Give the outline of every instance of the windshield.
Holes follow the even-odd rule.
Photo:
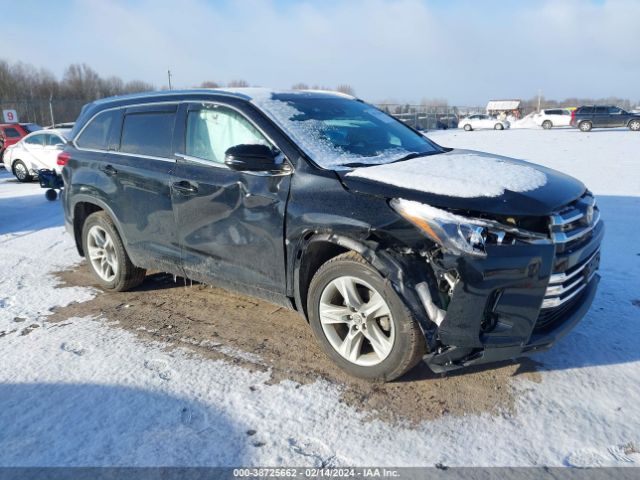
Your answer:
[[[442,150],[423,136],[415,132],[390,116],[372,106],[356,100],[328,95],[298,93],[278,94],[269,92],[260,97],[254,97],[252,101],[266,113],[322,168],[340,170],[358,166],[390,163],[404,158],[438,153]]]

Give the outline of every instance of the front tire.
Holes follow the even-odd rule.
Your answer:
[[[504,126],[500,123],[496,123],[494,127],[495,130],[503,130],[504,128]]]
[[[640,120],[634,120],[631,120],[628,125],[628,128],[633,131],[640,131]]]
[[[553,126],[552,122],[549,120],[545,120],[542,124],[543,129],[547,129],[547,130],[552,128]]]
[[[465,132],[466,130],[467,132],[472,130],[472,128],[470,124],[465,124],[463,128],[464,128]]]
[[[309,321],[315,336],[326,354],[342,369],[350,375],[373,381],[390,381],[401,376],[417,364],[425,352],[425,340],[409,309],[405,306],[392,287],[378,272],[359,255],[353,251],[338,256],[325,263],[315,274],[309,287],[308,302]]]
[[[12,171],[14,175],[18,181],[24,183],[32,181],[33,177],[30,174],[27,166],[20,160],[13,162]]]
[[[579,129],[583,132],[589,132],[592,128],[592,122],[588,121],[582,121],[578,126]]]
[[[144,279],[147,270],[134,266],[125,249],[122,241],[112,220],[106,212],[101,211],[91,214],[85,221],[82,232],[83,247],[90,269],[101,287],[108,290],[125,291],[138,286]]]

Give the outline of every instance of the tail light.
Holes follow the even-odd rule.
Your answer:
[[[572,110],[571,113],[571,124],[574,124],[575,122],[575,120],[576,110]]]
[[[57,160],[57,165],[62,166],[63,166],[67,164],[70,158],[70,154],[67,152],[62,152],[58,155]]]

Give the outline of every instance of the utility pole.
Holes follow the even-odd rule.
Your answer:
[[[168,76],[168,80],[169,90],[172,90],[171,78],[172,76],[170,69],[169,68],[167,72]]]
[[[541,106],[541,95],[542,93],[540,88],[538,91],[538,104],[537,111],[540,112]]]
[[[51,121],[51,125],[53,126],[55,125],[53,109],[52,104],[52,92],[50,95],[49,102],[49,106]]]

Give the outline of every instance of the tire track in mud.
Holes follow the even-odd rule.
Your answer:
[[[391,422],[407,422],[413,424],[447,415],[461,416],[467,414],[510,412],[513,408],[516,393],[510,384],[512,377],[521,377],[538,382],[541,376],[535,372],[535,362],[528,360],[504,363],[488,368],[474,368],[458,374],[436,375],[422,364],[397,381],[385,384],[370,383],[349,377],[332,364],[317,345],[310,328],[299,314],[253,298],[232,293],[219,288],[196,284],[186,287],[180,278],[176,283],[172,275],[157,273],[148,275],[141,287],[129,292],[102,292],[90,301],[56,309],[47,321],[62,321],[72,317],[95,316],[118,322],[114,327],[124,328],[143,338],[162,341],[174,346],[186,347],[207,358],[222,359],[254,371],[271,369],[271,384],[287,379],[304,384],[322,378],[340,386],[342,390],[342,401],[377,418]],[[97,286],[85,263],[73,269],[55,274],[65,286]]]

